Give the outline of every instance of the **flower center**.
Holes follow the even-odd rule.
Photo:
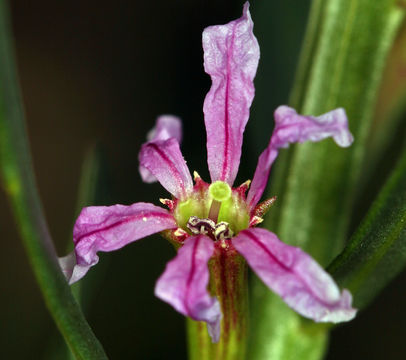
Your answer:
[[[209,185],[199,178],[196,181],[193,191],[187,200],[176,204],[173,210],[178,226],[189,233],[196,234],[206,234],[215,240],[231,238],[235,234],[249,226],[249,210],[243,195],[235,189],[233,189],[226,183],[221,181],[217,181]]]
[[[195,235],[202,234],[206,235],[216,240],[221,240],[228,239],[232,238],[233,234],[232,230],[229,228],[229,224],[223,221],[216,224],[213,220],[209,219],[201,219],[195,216],[191,216],[187,224],[187,228]]]

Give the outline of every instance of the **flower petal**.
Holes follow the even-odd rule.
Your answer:
[[[188,168],[180,150],[178,141],[174,138],[171,138],[167,140],[159,140],[152,142],[145,143],[142,147],[139,156],[140,165],[150,171],[158,180],[164,188],[177,198],[184,199],[193,190],[193,182]]]
[[[60,264],[62,269],[70,284],[74,283],[84,276],[92,265],[97,264],[98,260],[97,251],[109,252],[120,248],[134,241],[160,231],[178,227],[173,217],[167,210],[148,203],[136,203],[129,206],[120,205],[87,207],[82,210],[75,224],[73,232],[73,237],[75,248],[75,253],[60,259]]]
[[[337,145],[343,147],[349,147],[353,141],[353,137],[348,128],[348,122],[344,108],[339,108],[317,117],[299,115],[294,109],[287,106],[279,106],[274,113],[275,121],[275,127],[268,146],[260,156],[258,162],[254,176],[247,198],[248,202],[252,208],[257,204],[262,195],[267,183],[271,167],[278,154],[278,149],[287,147],[291,143],[310,141],[316,142],[332,136]]]
[[[287,106],[279,106],[274,113],[275,121],[275,128],[272,135],[271,141],[274,148],[287,147],[289,143],[302,142],[309,140],[315,142],[322,140],[331,136],[337,144],[342,147],[347,147],[351,145],[353,141],[353,137],[348,128],[348,120],[344,109],[340,108],[333,110],[317,117],[299,115],[294,109]]]
[[[219,180],[224,181],[232,185],[235,179],[238,170],[241,154],[241,149],[244,130],[249,117],[249,111],[254,95],[254,89],[253,80],[255,76],[259,59],[259,47],[253,32],[253,23],[248,9],[249,5],[247,1],[244,6],[242,17],[225,25],[212,26],[205,29],[203,33],[204,65],[206,73],[210,75],[212,80],[212,86],[205,99],[204,106],[205,122],[207,134],[207,147],[209,171],[213,182]]]
[[[203,321],[207,322],[209,333],[213,342],[219,341],[221,313],[219,301],[215,297],[211,297],[207,290],[209,278],[208,262],[214,251],[214,244],[211,239],[203,235],[188,238],[178,252],[175,258],[168,263],[164,272],[158,280],[155,289],[155,295],[162,300],[173,306],[177,311],[198,321]]]
[[[300,314],[319,322],[339,322],[352,320],[357,311],[351,307],[352,296],[346,289],[341,292],[329,274],[307,254],[298,248],[287,245],[282,242],[272,233],[264,229],[258,228],[242,231],[233,241],[235,248],[244,256],[251,267],[267,286],[279,295],[292,308]]]
[[[153,142],[159,140],[166,140],[170,138],[175,138],[180,144],[182,140],[182,125],[181,121],[178,117],[171,115],[162,115],[157,118],[155,126],[148,132],[147,137],[147,142]],[[152,183],[157,181],[156,176],[152,175],[150,171],[143,166],[139,166],[139,171],[143,181],[148,183]]]

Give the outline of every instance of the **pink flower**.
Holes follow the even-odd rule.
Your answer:
[[[259,47],[253,32],[253,23],[246,2],[242,17],[225,25],[211,26],[203,31],[204,69],[211,76],[212,86],[204,102],[208,163],[212,184],[205,183],[195,172],[195,185],[180,149],[181,129],[180,120],[171,116],[160,116],[155,127],[151,132],[139,155],[141,175],[146,182],[158,181],[173,196],[171,200],[161,200],[170,210],[147,203],[136,203],[129,206],[120,205],[84,208],[76,222],[73,233],[75,252],[60,260],[61,266],[70,284],[78,281],[98,260],[97,251],[112,251],[151,234],[163,231],[179,248],[177,255],[168,263],[155,288],[155,295],[169,303],[179,312],[193,319],[206,322],[213,341],[218,341],[220,332],[221,306],[216,296],[211,296],[207,289],[210,277],[208,262],[216,251],[238,253],[244,257],[252,269],[270,289],[280,295],[287,304],[300,314],[319,322],[338,322],[351,320],[357,311],[351,307],[351,294],[346,290],[340,291],[331,277],[307,254],[300,249],[282,243],[273,232],[256,227],[273,201],[268,200],[258,205],[267,183],[271,166],[281,148],[295,142],[318,141],[331,136],[339,146],[348,147],[353,140],[348,128],[345,110],[337,109],[318,117],[298,115],[293,108],[281,106],[275,110],[275,127],[268,146],[260,156],[252,183],[247,194],[249,183],[232,188],[239,166],[243,136],[254,94],[253,80],[255,76],[259,59]]]

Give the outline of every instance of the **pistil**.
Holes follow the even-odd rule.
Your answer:
[[[209,212],[208,217],[210,219],[216,223],[217,223],[218,217],[218,215],[220,211],[221,206],[221,202],[217,201],[218,200],[213,199]]]
[[[222,205],[227,202],[231,199],[232,192],[231,188],[227,183],[220,181],[216,181],[209,186],[209,193],[212,197],[212,201],[209,212],[208,217],[210,219],[217,223],[219,215]]]

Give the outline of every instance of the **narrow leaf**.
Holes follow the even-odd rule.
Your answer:
[[[406,149],[392,174],[375,201],[361,224],[342,253],[338,256],[328,269],[340,285],[350,289],[354,297],[355,305],[360,308],[365,307],[393,277],[397,275],[406,265]]]
[[[0,170],[2,174],[5,190],[10,200],[19,231],[28,256],[47,306],[56,323],[74,355],[78,359],[107,359],[99,342],[93,334],[73,296],[70,289],[59,268],[54,247],[46,223],[34,178],[25,127],[24,115],[13,57],[8,12],[8,8],[4,0],[0,0]]]

